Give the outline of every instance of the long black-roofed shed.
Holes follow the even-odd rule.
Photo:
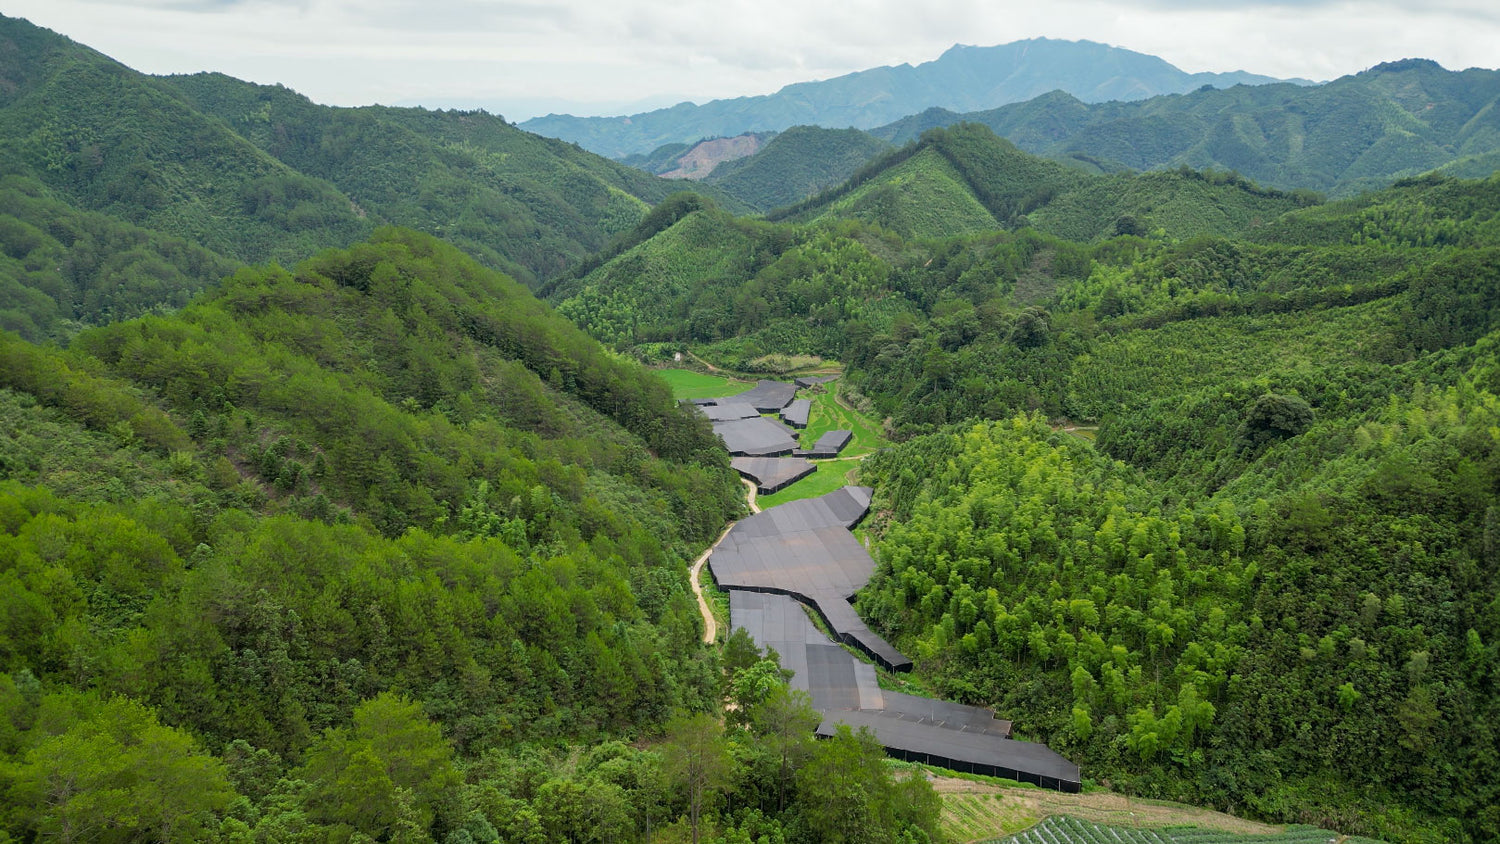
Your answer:
[[[808,692],[813,697],[813,706],[821,712],[837,709],[881,709],[884,705],[884,692],[880,689],[874,667],[857,660],[845,650],[834,643],[809,620],[802,604],[785,595],[757,593],[733,589],[729,591],[732,628],[743,628],[760,648],[773,648],[779,654],[781,667],[794,672],[789,684],[792,688]]]
[[[702,406],[698,408],[711,422],[723,422],[754,418],[761,414],[750,404],[733,400],[728,400],[717,404]]]
[[[815,609],[838,638],[870,656],[891,671],[911,670],[912,662],[865,625],[848,601],[868,582],[874,570],[874,561],[850,531],[868,511],[872,490],[865,487],[845,487],[818,498],[795,501],[763,511],[737,523],[715,549],[709,561],[710,570],[721,588],[791,595]]]
[[[797,444],[793,433],[779,422],[760,416],[749,418],[713,423],[714,432],[720,436],[730,454],[734,456],[769,457],[787,455],[794,451]]]
[[[819,736],[832,736],[840,723],[853,729],[868,728],[890,755],[908,761],[934,765],[962,772],[1012,779],[1070,793],[1081,792],[1081,773],[1079,767],[1044,745],[1005,738],[989,732],[963,729],[950,729],[928,720],[892,710],[830,710],[817,730]]]
[[[795,381],[796,386],[800,388],[808,388],[829,383],[840,377],[836,374],[823,376],[807,376],[796,378]]]
[[[849,443],[854,435],[848,430],[830,430],[821,435],[812,448],[797,452],[797,456],[826,459],[836,457]]]
[[[796,429],[806,428],[809,422],[811,407],[811,399],[795,399],[779,412],[783,422]]]
[[[789,596],[730,589],[731,626],[744,629],[759,647],[776,649],[783,667],[793,672],[791,687],[808,692],[823,718],[818,734],[829,737],[841,722],[854,728],[869,727],[890,754],[899,758],[938,765],[960,771],[1005,777],[1065,791],[1078,791],[1081,785],[1078,767],[1044,746],[1009,739],[1011,722],[995,718],[992,710],[880,689],[874,669],[833,644],[807,617],[802,605]]]
[[[767,380],[760,380],[752,390],[721,400],[748,403],[762,413],[771,413],[779,411],[794,399],[797,387],[791,383]]]
[[[742,476],[756,483],[758,494],[770,495],[786,487],[816,470],[816,466],[805,459],[781,457],[734,457],[731,462],[731,467]]]

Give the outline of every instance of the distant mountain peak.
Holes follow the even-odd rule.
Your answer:
[[[616,158],[646,153],[669,144],[692,144],[707,137],[734,137],[746,132],[780,131],[799,124],[836,128],[873,128],[934,107],[961,113],[989,109],[1061,90],[1084,102],[1145,99],[1163,93],[1188,93],[1208,84],[1217,87],[1286,81],[1239,71],[1224,73],[1188,73],[1155,56],[1095,42],[1036,38],[992,46],[953,45],[932,61],[873,68],[825,80],[793,83],[772,94],[713,101],[700,105],[682,104],[672,108],[626,116],[590,118],[554,114],[519,124],[528,131],[577,143],[585,149]]]
[[[1446,71],[1439,63],[1431,59],[1419,58],[1407,58],[1399,60],[1380,63],[1370,68],[1366,73],[1374,74],[1403,72],[1413,70],[1427,70]]]

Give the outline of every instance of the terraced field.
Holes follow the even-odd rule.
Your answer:
[[[1285,844],[1275,837],[1285,829],[1210,810],[1170,802],[1132,798],[1114,792],[1094,790],[1078,794],[1069,794],[975,778],[937,775],[931,780],[943,799],[942,827],[949,840],[963,842],[995,842],[1038,828],[1049,818],[1065,818],[1125,832],[1170,830],[1179,835],[1191,829],[1195,832],[1228,835],[1233,842],[1242,839],[1250,844]]]
[[[988,839],[984,844],[1326,844],[1330,842],[1353,841],[1336,833],[1308,826],[1292,826],[1276,833],[1241,833],[1195,827],[1139,828],[1103,825],[1067,816],[1053,816],[1022,832],[1001,838]]]

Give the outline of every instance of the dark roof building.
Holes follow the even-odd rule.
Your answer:
[[[795,450],[797,443],[792,432],[776,421],[758,415],[752,418],[713,423],[713,430],[723,441],[730,454],[736,456],[766,457],[789,455]]]
[[[731,626],[745,629],[760,648],[775,648],[783,667],[792,671],[791,687],[808,692],[823,718],[818,735],[831,736],[839,723],[855,728],[868,727],[891,755],[971,773],[1001,776],[1066,791],[1079,791],[1082,783],[1078,767],[1042,745],[1010,740],[1010,722],[995,718],[992,710],[881,690],[874,669],[831,642],[808,618],[802,606],[789,596],[730,590]]]
[[[1014,740],[986,731],[974,731],[926,719],[914,718],[900,712],[840,709],[827,712],[817,732],[821,736],[832,736],[840,723],[853,729],[868,728],[891,756],[905,760],[938,766],[961,772],[1007,778],[1065,792],[1081,792],[1081,773],[1078,766],[1042,744]]]
[[[808,388],[813,386],[826,384],[836,380],[839,376],[835,373],[834,375],[802,377],[795,379],[795,385],[799,388]]]
[[[711,555],[708,566],[721,588],[789,595],[814,608],[839,640],[857,648],[890,670],[909,670],[912,662],[866,626],[849,602],[857,591],[867,583],[874,571],[874,561],[850,531],[867,513],[872,490],[864,487],[845,487],[820,497],[776,506],[740,521],[728,533]]]
[[[807,427],[810,415],[811,405],[811,399],[795,399],[779,412],[783,422],[795,429],[803,429]]]
[[[727,397],[724,401],[732,400],[749,404],[762,413],[778,412],[795,398],[796,385],[790,383],[767,380],[761,380],[750,390],[732,397]]]
[[[756,483],[758,493],[768,495],[779,491],[816,470],[816,466],[802,458],[782,458],[736,457],[731,460],[731,467],[742,476]]]
[[[812,448],[796,452],[796,456],[820,459],[826,459],[836,457],[849,443],[852,439],[852,432],[847,430],[832,430],[822,434]]]
[[[733,421],[758,417],[761,413],[749,404],[731,399],[721,403],[699,407],[699,411],[705,415],[710,421],[715,422]]]

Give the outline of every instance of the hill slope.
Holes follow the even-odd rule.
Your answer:
[[[793,84],[772,95],[712,101],[701,106],[690,103],[627,117],[588,118],[554,114],[520,123],[525,130],[568,140],[610,158],[645,153],[669,143],[693,143],[702,138],[737,135],[749,131],[778,131],[796,125],[871,128],[933,106],[968,112],[1024,100],[1059,88],[1090,102],[1149,97],[1157,94],[1189,92],[1205,85],[1263,84],[1277,80],[1246,73],[1188,74],[1155,57],[1092,42],[1031,39],[993,47],[954,46],[936,60],[917,65],[876,68],[822,81]]]
[[[294,262],[322,247],[352,243],[382,223],[397,223],[444,236],[488,264],[530,283],[557,272],[636,224],[651,206],[677,186],[562,143],[525,133],[488,114],[383,108],[341,109],[319,106],[283,87],[254,85],[217,74],[156,78],[137,73],[86,47],[19,19],[0,17],[0,168],[41,181],[62,202],[197,244],[233,260]]]
[[[1495,539],[1500,533],[1500,369],[1500,176],[1478,182],[1426,177],[1354,199],[1285,212],[1237,236],[1121,236],[1080,244],[1026,230],[916,243],[848,221],[810,227],[716,220],[699,208],[596,269],[576,296],[581,321],[669,341],[725,368],[756,370],[769,352],[834,356],[846,365],[838,396],[883,419],[898,445],[861,464],[885,506],[866,528],[877,543],[882,572],[858,600],[861,611],[916,658],[915,680],[933,692],[1000,706],[1020,734],[1063,746],[1091,773],[1135,794],[1239,809],[1268,822],[1307,823],[1398,841],[1485,840],[1499,819],[1500,777],[1484,762],[1499,719]],[[695,247],[735,258],[694,277]],[[1051,426],[1046,419],[1097,420],[1097,426]]]
[[[888,148],[887,144],[866,133],[853,129],[825,129],[809,126],[796,126],[781,133],[752,156],[719,164],[704,180],[746,204],[753,210],[762,212],[792,204],[845,180],[873,157]]]
[[[1180,166],[1231,169],[1261,184],[1286,189],[1303,188],[1345,195],[1385,185],[1398,178],[1441,168],[1466,176],[1482,176],[1494,171],[1500,146],[1500,71],[1472,69],[1452,73],[1427,60],[1392,62],[1315,87],[1283,84],[1199,91],[1132,102],[1094,103],[1060,92],[987,111],[965,114],[931,110],[871,131],[892,143],[902,143],[933,127],[962,121],[983,123],[1029,152],[1063,160],[1078,159],[1108,168],[1159,169]]]
[[[396,825],[407,841],[447,840],[454,829],[506,829],[515,805],[477,800],[479,780],[503,789],[515,742],[591,742],[658,731],[674,709],[707,707],[718,693],[684,575],[686,555],[711,539],[739,506],[738,485],[705,422],[677,407],[661,380],[608,354],[539,304],[520,286],[428,236],[390,228],[348,250],[324,252],[290,272],[275,266],[242,270],[220,289],[171,317],[150,317],[84,333],[66,353],[0,334],[0,758],[8,774],[0,814],[6,835],[92,834],[105,840],[318,837],[384,836]],[[654,765],[621,745],[610,757]],[[556,825],[558,813],[544,808],[532,822]]]
[[[867,164],[846,183],[796,205],[769,214],[769,219],[807,222],[820,219],[857,219],[882,226],[908,238],[939,238],[1025,226],[1073,240],[1085,241],[1118,233],[1144,233],[1159,229],[1174,237],[1240,232],[1311,200],[1259,189],[1239,178],[1187,171],[1169,174],[1098,176],[1028,154],[978,124],[961,124],[947,129],[929,130],[919,141]]]

